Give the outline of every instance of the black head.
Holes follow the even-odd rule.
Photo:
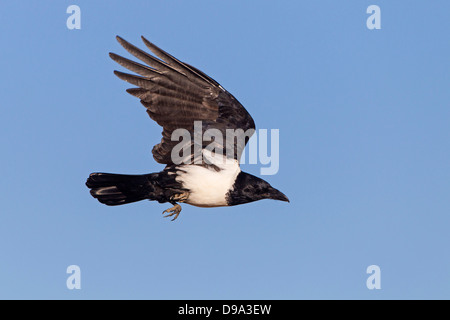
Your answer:
[[[227,201],[229,206],[236,205],[251,202],[264,199],[271,199],[289,202],[289,200],[286,195],[274,188],[267,182],[255,176],[248,174],[244,172],[240,172],[236,179],[232,190],[229,191],[227,195]]]

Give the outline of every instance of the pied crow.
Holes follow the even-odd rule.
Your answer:
[[[174,206],[164,211],[165,217],[172,217],[175,221],[182,209],[178,203],[185,203],[200,207],[232,206],[264,199],[272,199],[290,202],[287,197],[264,180],[240,170],[239,161],[242,151],[255,129],[254,121],[245,108],[227,91],[221,85],[201,71],[192,66],[180,61],[142,37],[143,42],[154,55],[140,49],[117,36],[118,42],[131,54],[145,64],[138,63],[110,52],[110,57],[116,62],[137,75],[114,71],[115,76],[137,87],[126,90],[132,95],[137,97],[146,108],[149,116],[163,128],[161,142],[153,147],[152,153],[155,160],[167,166],[161,172],[139,175],[133,175],[102,173],[91,173],[86,183],[92,196],[102,203],[112,206],[125,204],[147,199],[164,203],[169,202]],[[200,135],[211,129],[226,136],[228,130],[242,130],[239,132],[250,132],[245,138],[243,144],[234,138],[225,142],[216,139],[214,152],[207,148],[211,140],[198,142],[195,137],[195,123],[200,123]],[[190,139],[182,143],[188,149],[188,155],[182,162],[174,160],[174,150],[180,143],[179,139],[174,139],[173,134],[179,128],[190,134]]]

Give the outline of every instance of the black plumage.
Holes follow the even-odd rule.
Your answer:
[[[142,36],[142,40],[149,49],[162,60],[157,59],[121,38],[116,37],[120,44],[130,53],[149,66],[143,65],[122,57],[114,53],[110,53],[111,58],[124,67],[138,74],[134,75],[117,71],[113,72],[121,79],[139,87],[126,90],[127,92],[139,98],[146,108],[150,117],[163,127],[161,143],[155,146],[152,151],[154,157],[157,162],[168,165],[173,164],[171,157],[171,150],[178,142],[170,139],[174,130],[181,128],[186,129],[194,135],[194,121],[202,121],[203,132],[211,128],[220,130],[225,137],[227,129],[234,129],[239,128],[245,131],[249,129],[255,129],[254,121],[245,108],[228,92],[221,87],[217,82],[194,67],[180,61],[151,43]],[[233,153],[236,160],[242,152],[244,145],[239,149],[228,150],[229,154]],[[209,143],[204,142],[203,148]],[[223,153],[227,152],[225,145]]]
[[[172,201],[174,196],[182,193],[186,191],[179,182],[175,180],[176,176],[171,168],[166,168],[166,170],[156,173],[137,175],[116,174],[102,173],[91,173],[86,183],[87,187],[91,189],[90,194],[102,203],[111,206],[120,205],[140,201],[146,199],[163,203]]]
[[[228,192],[226,196],[228,205],[231,206],[252,202],[264,199],[271,199],[285,201],[289,201],[287,197],[282,193],[276,189],[273,188],[269,183],[262,179],[250,174],[241,171],[236,178],[233,188]]]

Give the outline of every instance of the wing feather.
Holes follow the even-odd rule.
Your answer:
[[[137,74],[131,74],[118,71],[113,71],[119,78],[135,86],[135,88],[126,89],[128,93],[140,99],[150,117],[163,127],[161,142],[153,147],[152,153],[157,162],[169,165],[173,164],[171,157],[172,149],[180,142],[171,140],[173,131],[180,128],[186,129],[194,135],[194,121],[202,121],[202,131],[213,128],[220,130],[225,138],[227,129],[255,130],[255,126],[252,118],[245,108],[228,92],[216,81],[201,71],[194,67],[182,62],[142,37],[144,43],[154,56],[138,48],[117,36],[118,42],[131,54],[145,64],[136,62],[113,53],[109,53],[112,59],[125,68]],[[244,146],[228,142],[223,145],[223,149],[234,149],[234,158],[238,160]],[[202,142],[202,148],[210,142]],[[194,145],[194,141],[190,140],[189,144]]]

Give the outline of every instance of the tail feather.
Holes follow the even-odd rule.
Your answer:
[[[115,174],[103,173],[92,173],[87,180],[86,185],[90,190],[91,195],[100,202],[107,205],[112,206],[125,204],[140,201],[144,199],[155,200],[151,198],[155,191],[155,187],[152,182],[154,174],[134,175]]]

